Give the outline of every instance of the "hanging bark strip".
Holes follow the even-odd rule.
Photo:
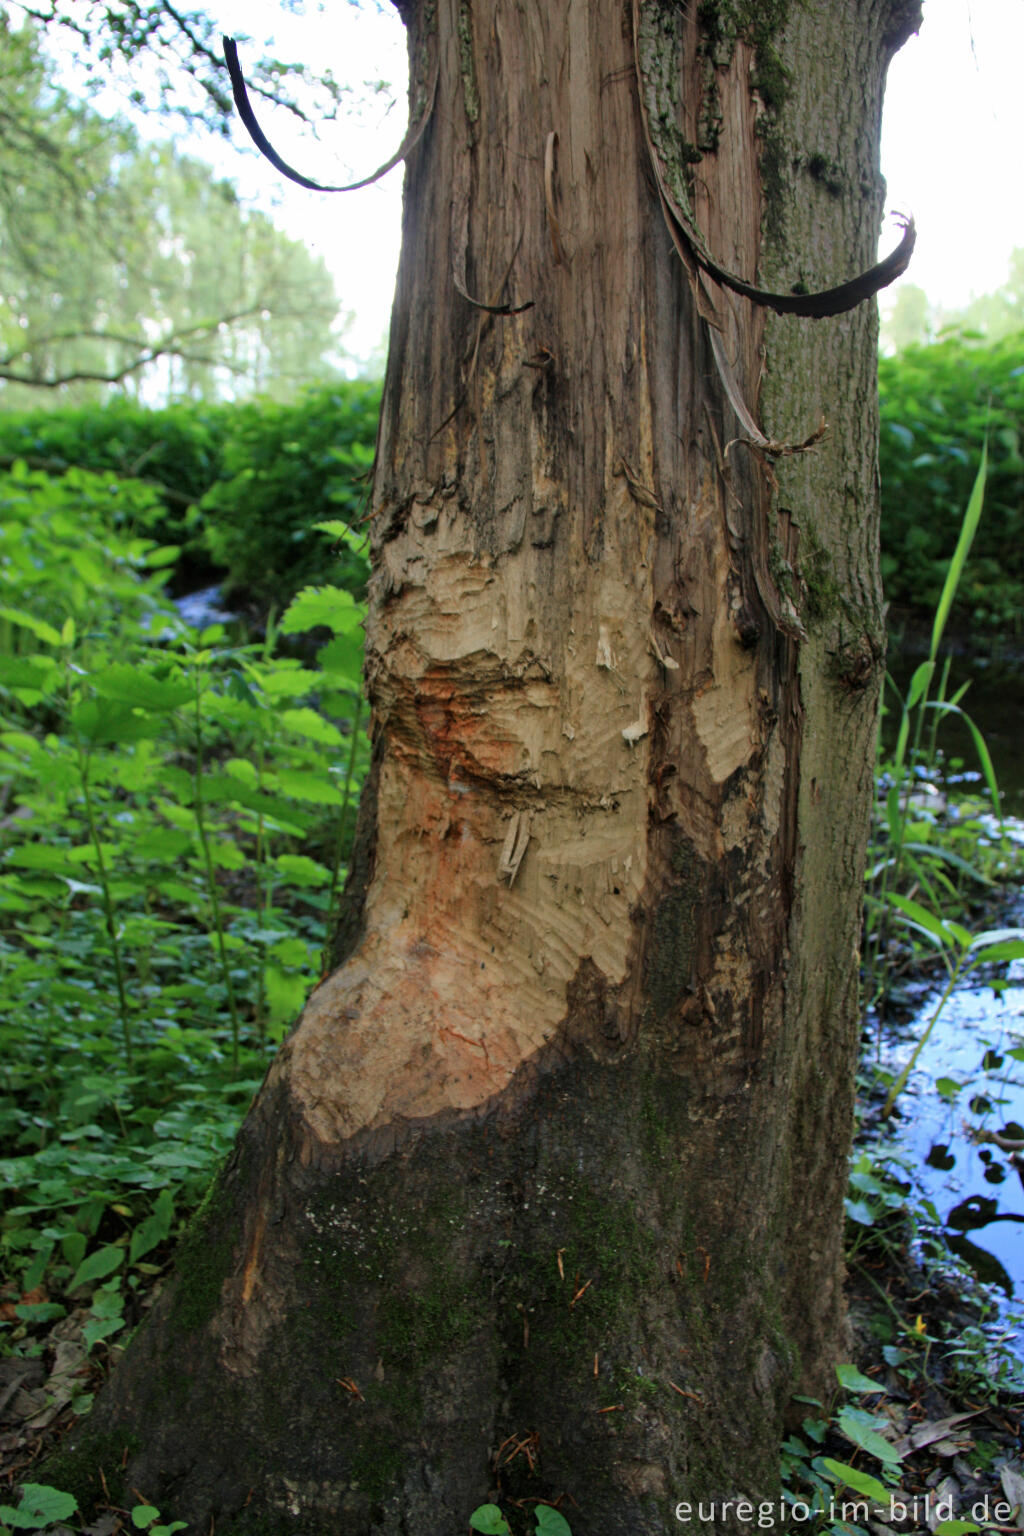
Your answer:
[[[549,232],[551,242],[554,266],[561,266],[564,262],[564,251],[561,241],[561,231],[555,208],[554,187],[554,156],[558,141],[557,131],[550,131],[547,136],[545,148],[544,175],[545,195]]]
[[[634,56],[639,103],[644,135],[666,222],[677,250],[683,241],[696,264],[723,286],[776,313],[821,318],[839,315],[867,300],[902,274],[909,265],[916,240],[914,219],[900,216],[904,231],[901,241],[889,256],[869,269],[835,287],[808,294],[782,294],[760,289],[720,266],[713,258],[690,209],[681,205],[667,182],[662,162],[651,131],[640,52],[640,22],[644,0],[632,0]]]
[[[488,314],[503,316],[511,316],[523,313],[534,307],[535,301],[531,299],[519,304],[512,302],[499,302],[500,296],[508,283],[521,243],[522,235],[518,238],[494,301],[486,302],[473,297],[468,290],[466,272],[466,259],[468,235],[468,202],[464,211],[463,227],[461,237],[453,240],[452,277],[453,285],[461,297],[473,307]],[[472,368],[475,368],[476,347]]]
[[[222,42],[224,55],[230,78],[235,104],[242,122],[257,148],[284,177],[310,190],[324,192],[345,192],[359,189],[376,182],[410,154],[422,135],[432,114],[439,76],[439,60],[436,55],[427,88],[425,103],[420,117],[410,125],[400,146],[390,159],[367,177],[345,185],[325,185],[308,178],[286,163],[270,143],[260,126],[250,103],[234,39],[224,36]]]

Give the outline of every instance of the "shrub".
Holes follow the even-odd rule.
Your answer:
[[[882,527],[882,557],[886,596],[891,603],[931,612],[936,607],[956,541],[962,513],[979,467],[987,427],[989,451],[986,509],[957,592],[952,623],[978,631],[1020,635],[1024,621],[1024,459],[1020,450],[1024,416],[1024,332],[990,345],[956,335],[932,345],[913,347],[880,362]]]

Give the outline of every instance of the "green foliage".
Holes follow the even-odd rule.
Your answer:
[[[850,1536],[864,1528],[836,1515],[836,1509],[842,1509],[842,1489],[850,1489],[876,1507],[878,1520],[884,1519],[892,1496],[897,1495],[896,1480],[902,1455],[891,1439],[892,1425],[883,1412],[870,1412],[850,1402],[837,1401],[829,1418],[819,1400],[800,1397],[797,1401],[817,1411],[803,1417],[799,1433],[792,1432],[783,1443],[781,1465],[783,1499],[790,1508],[800,1507],[801,1523],[812,1514],[818,1517],[814,1527],[835,1536]],[[860,1398],[881,1393],[883,1389],[848,1363],[835,1367],[841,1391]],[[878,1463],[877,1474],[847,1464],[850,1446]],[[831,1442],[845,1451],[843,1461],[823,1453]]]
[[[262,400],[233,405],[184,402],[156,411],[122,399],[104,404],[0,413],[0,469],[17,461],[55,476],[76,467],[103,475],[97,494],[116,530],[147,534],[181,549],[175,578],[179,585],[226,571],[225,587],[257,612],[283,606],[307,581],[330,582],[362,597],[369,569],[362,541],[348,540],[346,526],[362,518],[373,458],[380,394],[379,383],[360,380],[309,391],[293,406]],[[315,530],[324,519],[334,541],[333,550]]]
[[[67,1308],[87,1308],[84,1335],[89,1350],[104,1349],[137,1313],[137,1295],[165,1260],[172,1242],[230,1144],[239,1118],[265,1067],[268,1046],[282,1036],[317,976],[357,787],[369,754],[360,716],[360,611],[346,591],[323,588],[302,598],[286,627],[302,640],[301,611],[325,604],[333,616],[329,643],[298,658],[276,654],[274,629],[259,645],[231,645],[219,625],[200,635],[184,626],[160,594],[168,552],[129,528],[154,516],[155,493],[140,484],[75,471],[56,480],[18,465],[0,480],[0,1000],[0,1265],[22,1297],[8,1331],[24,1347]]]
[[[873,1318],[872,1329],[885,1362],[913,1396],[937,1382],[958,1401],[996,1403],[1020,1397],[1024,1381],[1024,1367],[1016,1352],[1016,1330],[999,1319],[990,1301],[981,1301],[977,1322],[964,1326],[959,1317],[949,1318],[941,1313],[931,1327],[921,1313],[907,1319],[876,1275],[903,1273],[908,1249],[928,1273],[976,1297],[976,1283],[968,1263],[950,1251],[945,1238],[943,1220],[933,1201],[917,1189],[918,1173],[903,1150],[882,1140],[856,1151],[850,1168],[846,1261],[876,1293],[884,1309]],[[870,1389],[845,1379],[850,1367],[839,1366],[841,1384],[861,1393]],[[918,1290],[920,1270],[914,1269],[914,1290]]]
[[[985,513],[957,588],[953,613],[956,622],[993,636],[1020,635],[1024,605],[1024,461],[1021,436],[1024,417],[1024,331],[992,344],[955,336],[929,346],[912,347],[879,363],[879,386],[881,402],[880,468],[882,492],[882,565],[887,598],[893,604],[935,612],[961,527],[961,513],[976,479],[987,434],[989,458]]]
[[[149,1504],[140,1504],[133,1507],[131,1511],[132,1524],[135,1529],[146,1532],[148,1536],[172,1536],[176,1531],[187,1529],[187,1521],[172,1521],[166,1524],[162,1521],[159,1509]]]
[[[46,1485],[22,1483],[19,1506],[0,1505],[0,1536],[11,1536],[14,1531],[32,1530],[36,1531],[67,1530],[66,1521],[78,1512],[78,1503],[73,1495]],[[173,1536],[177,1532],[187,1529],[187,1522],[181,1521],[164,1522],[157,1507],[142,1503],[134,1505],[130,1513],[133,1530],[146,1532],[148,1536]]]
[[[215,562],[229,569],[228,592],[242,593],[263,610],[310,580],[326,580],[362,595],[368,570],[365,558],[343,543],[336,549],[333,563],[324,561],[324,544],[313,525],[332,514],[347,523],[358,523],[367,504],[381,389],[376,382],[358,381],[311,392],[296,406],[260,402],[238,407],[225,448],[223,472],[201,503],[208,547]]]
[[[8,1527],[18,1530],[42,1530],[56,1522],[65,1520],[77,1511],[77,1502],[73,1496],[45,1485],[26,1483],[21,1485],[21,1500],[16,1508],[5,1504],[0,1506],[0,1518]]]
[[[510,1527],[498,1506],[489,1503],[480,1506],[471,1513],[469,1520],[470,1529],[482,1536],[510,1536]],[[553,1506],[539,1503],[533,1511],[534,1529],[533,1536],[571,1536],[571,1529],[565,1517]]]
[[[107,519],[121,532],[130,526],[182,548],[177,567],[210,569],[210,554],[201,546],[202,526],[197,504],[222,471],[224,448],[236,407],[230,405],[184,401],[156,411],[123,397],[98,405],[42,407],[24,411],[0,410],[0,469],[9,469],[17,461],[55,477],[78,468],[104,476]],[[130,503],[130,511],[118,514],[116,497],[132,497],[140,484],[150,495]]]

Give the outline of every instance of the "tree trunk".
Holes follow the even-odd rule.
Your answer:
[[[916,15],[899,0],[824,7],[645,0],[638,10],[639,98],[629,0],[407,0],[415,112],[438,61],[437,104],[407,170],[404,237],[376,467],[367,670],[375,744],[335,973],[316,990],[280,1055],[183,1250],[179,1272],[71,1450],[206,1532],[310,1536],[455,1536],[479,1502],[501,1499],[519,1531],[538,1498],[559,1503],[576,1536],[634,1536],[674,1529],[676,1503],[776,1496],[779,1429],[791,1393],[823,1390],[844,1347],[842,1205],[853,1096],[861,887],[884,632],[877,555],[874,305],[826,321],[775,316],[688,273],[669,239],[653,167],[692,208],[718,261],[781,292],[839,282],[872,260],[882,201],[877,152],[884,67]],[[813,451],[787,455],[753,446],[735,411],[746,403],[777,447],[830,427]],[[699,310],[714,302],[732,403]],[[732,1529],[695,1511],[689,1530]]]

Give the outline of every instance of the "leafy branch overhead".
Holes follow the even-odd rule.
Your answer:
[[[225,91],[216,24],[205,9],[189,9],[166,0],[11,0],[12,7],[24,16],[64,36],[64,40],[85,61],[96,66],[95,88],[109,84],[109,67],[123,61],[130,71],[143,56],[157,64],[155,93],[149,71],[145,91],[136,83],[129,87],[134,109],[174,115],[228,137],[232,112],[231,95]],[[250,81],[252,91],[269,104],[285,108],[304,121],[315,122],[335,117],[351,88],[338,83],[329,70],[318,73],[305,66],[266,55],[253,62]],[[188,96],[183,90],[185,80],[194,86]]]

